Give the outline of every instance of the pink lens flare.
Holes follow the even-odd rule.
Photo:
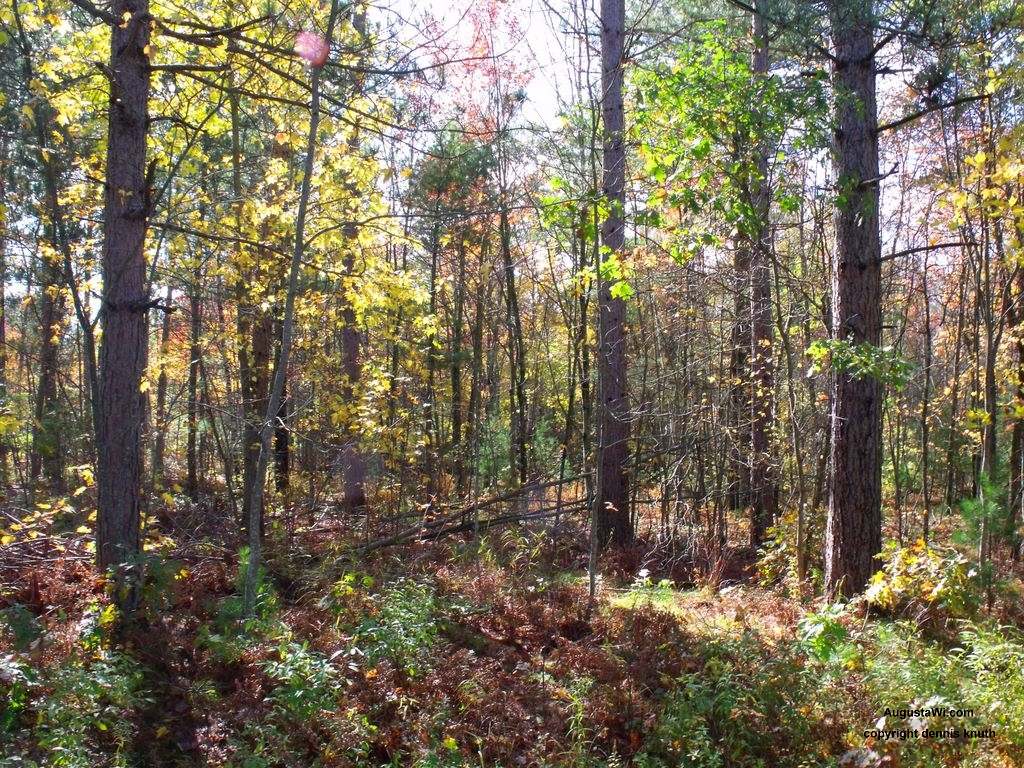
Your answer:
[[[303,31],[298,33],[294,48],[295,52],[313,68],[320,68],[326,63],[329,53],[329,46],[326,40],[320,35],[314,32]]]

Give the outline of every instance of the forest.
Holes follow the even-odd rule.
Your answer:
[[[1024,764],[1024,6],[1009,0],[9,0],[0,14],[0,768],[332,768],[1012,768]]]

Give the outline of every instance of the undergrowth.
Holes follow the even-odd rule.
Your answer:
[[[424,549],[412,570],[382,557],[355,570],[322,560],[305,575],[302,591],[282,590],[274,575],[259,574],[255,616],[242,616],[240,596],[246,554],[228,569],[168,561],[166,578],[152,580],[162,610],[125,643],[111,639],[117,617],[101,595],[82,590],[47,607],[8,600],[0,614],[0,767],[225,766],[236,768],[319,766],[448,768],[529,765],[571,768],[808,768],[820,766],[1003,766],[1024,764],[1024,636],[979,614],[973,579],[957,557],[913,549],[893,554],[868,599],[841,606],[805,606],[751,586],[684,592],[642,570],[619,589],[606,588],[594,609],[578,572],[557,564],[544,537],[502,535],[472,543],[474,558],[440,548]],[[956,725],[992,735],[959,739],[886,737],[879,732]],[[965,712],[959,717],[917,719],[894,710],[941,706]]]

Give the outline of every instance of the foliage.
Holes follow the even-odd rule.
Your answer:
[[[844,338],[814,341],[807,350],[807,355],[812,361],[812,373],[820,373],[829,369],[848,374],[856,379],[867,378],[874,378],[883,384],[899,390],[905,387],[913,370],[912,364],[891,346],[878,346],[865,342],[854,344]]]
[[[337,703],[337,675],[330,661],[309,649],[308,643],[282,642],[277,651],[276,658],[267,659],[262,665],[263,670],[276,684],[269,695],[274,704],[290,717],[300,721],[317,717],[320,713],[334,709]]]
[[[847,608],[839,603],[824,608],[819,612],[807,614],[798,624],[799,642],[809,655],[818,662],[833,667],[847,668],[856,663],[858,652],[851,640],[849,631],[842,621]]]
[[[655,583],[651,578],[648,569],[641,569],[637,574],[625,595],[617,600],[617,604],[631,608],[635,608],[645,605],[663,609],[670,609],[675,599],[675,585],[670,579],[662,579]]]
[[[635,763],[644,768],[667,768],[671,766],[686,766],[690,768],[718,768],[722,766],[801,766],[821,752],[811,714],[817,680],[802,668],[797,658],[780,648],[767,658],[751,635],[728,639],[714,639],[702,648],[703,666],[699,671],[681,676],[665,699],[659,718]]]
[[[894,615],[906,616],[922,623],[973,616],[981,603],[981,585],[977,569],[962,555],[954,549],[929,546],[919,539],[909,546],[901,547],[894,541],[886,542],[881,555],[882,567],[872,578],[864,597],[868,603]]]
[[[436,619],[438,604],[433,587],[402,578],[389,585],[380,593],[372,597],[370,613],[352,632],[352,645],[373,665],[386,658],[411,676],[415,676],[423,671],[424,652],[435,643],[438,631]]]
[[[759,583],[767,587],[783,588],[793,597],[803,594],[798,578],[797,540],[798,536],[798,510],[787,509],[781,513],[777,523],[769,527],[765,540],[758,552],[757,572]],[[807,510],[804,522],[804,555],[806,559],[807,579],[813,588],[821,587],[822,555],[824,537],[824,516],[816,510]]]

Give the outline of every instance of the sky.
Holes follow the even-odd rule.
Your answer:
[[[545,6],[543,0],[505,0],[502,4],[508,17],[513,18],[518,28],[512,35],[500,24],[495,30],[495,47],[509,64],[529,73],[523,115],[526,121],[551,126],[558,120],[558,91],[565,91],[571,66],[562,49],[568,39],[556,29],[557,19]],[[386,28],[399,20],[401,45],[408,50],[421,48],[424,44],[437,43],[451,51],[465,50],[470,44],[470,27],[465,17],[472,6],[481,4],[481,0],[376,0],[370,13]],[[425,21],[431,18],[437,21],[436,28],[426,29]],[[556,6],[565,0],[550,0]],[[419,58],[422,64],[427,58],[420,53]],[[442,32],[439,40],[437,30]]]

